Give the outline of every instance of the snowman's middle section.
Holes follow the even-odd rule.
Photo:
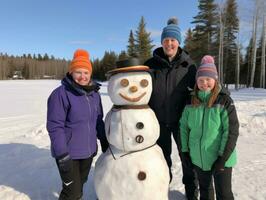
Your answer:
[[[138,109],[116,109],[114,108],[108,113],[105,126],[107,138],[110,144],[121,150],[126,152],[140,150],[155,144],[159,136],[159,125],[156,117],[154,113],[150,108]]]

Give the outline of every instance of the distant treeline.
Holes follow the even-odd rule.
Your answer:
[[[249,87],[258,87],[265,88],[265,78],[266,74],[265,70],[266,32],[266,4],[265,0],[255,0],[249,3],[254,5],[254,13],[252,35],[248,46],[245,50],[242,45],[238,36],[242,33],[239,27],[238,6],[236,0],[226,0],[219,4],[212,0],[199,0],[198,9],[198,13],[191,23],[194,27],[187,31],[184,43],[182,45],[198,66],[202,57],[207,54],[214,56],[219,74],[219,79],[222,84],[235,84],[237,89],[241,85]],[[42,57],[41,55],[24,55],[20,57],[11,56],[0,54],[0,79],[6,79],[11,78],[15,71],[21,71],[24,78],[29,79],[49,78],[61,79],[67,71],[68,67],[70,61],[57,59],[46,54]],[[128,41],[127,49],[121,51],[118,55],[113,51],[106,51],[102,59],[98,59],[92,60],[93,66],[93,78],[102,81],[106,81],[105,73],[115,67],[115,61],[134,56],[140,57],[144,61],[152,56],[152,52],[154,45],[150,37],[150,33],[146,31],[146,25],[144,17],[141,17],[137,30],[130,30]]]
[[[11,78],[18,79],[40,79],[49,77],[55,79],[61,79],[67,71],[69,62],[63,59],[56,59],[52,56],[50,57],[46,54],[42,57],[40,54],[36,57],[35,55],[31,56],[30,54],[21,56],[22,57],[16,56],[10,56],[6,54],[0,54],[0,80],[13,79]],[[21,75],[20,77],[14,76],[18,74]]]

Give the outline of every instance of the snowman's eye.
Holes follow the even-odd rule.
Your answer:
[[[144,79],[143,78],[140,82],[140,85],[143,87],[147,87],[149,83],[148,80]]]
[[[129,81],[127,79],[123,79],[120,81],[120,85],[124,87],[127,87],[129,85]]]

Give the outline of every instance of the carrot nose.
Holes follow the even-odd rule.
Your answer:
[[[138,90],[137,86],[132,86],[131,85],[130,90],[132,93],[139,91]]]

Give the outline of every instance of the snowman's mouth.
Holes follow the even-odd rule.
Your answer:
[[[119,94],[122,98],[128,101],[133,102],[138,102],[142,97],[146,95],[146,92],[143,93],[138,97],[131,98],[120,93]]]

